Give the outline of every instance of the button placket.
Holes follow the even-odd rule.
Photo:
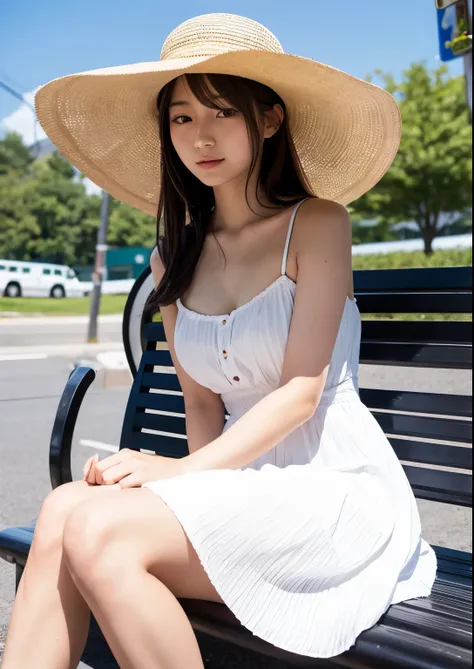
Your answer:
[[[235,373],[236,371],[232,358],[230,341],[231,337],[231,328],[232,324],[231,317],[222,318],[219,324],[219,334],[218,339],[221,359],[223,362],[223,368],[228,379],[232,378],[232,382],[236,383],[240,383],[240,377]]]

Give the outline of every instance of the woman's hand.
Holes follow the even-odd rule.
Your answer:
[[[178,459],[143,453],[125,448],[115,454],[100,461],[97,454],[88,459],[84,467],[84,480],[93,485],[109,485],[117,483],[123,488],[141,487],[145,483],[150,481],[174,477],[186,473],[186,458]]]

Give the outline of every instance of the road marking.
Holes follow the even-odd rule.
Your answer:
[[[4,355],[0,355],[0,361],[10,361],[27,360],[44,359],[48,358],[48,354],[40,353],[38,354],[26,354]]]
[[[119,452],[118,446],[113,445],[98,441],[85,439],[81,439],[78,443],[82,446],[114,453]],[[147,454],[156,455],[155,451],[146,449],[140,449],[140,452]]]

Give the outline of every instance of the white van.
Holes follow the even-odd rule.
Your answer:
[[[50,297],[54,298],[75,297],[80,297],[84,296],[84,290],[73,269],[65,265],[47,263],[6,260],[0,259],[0,296],[11,297]]]

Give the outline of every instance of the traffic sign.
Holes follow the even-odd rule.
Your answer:
[[[472,38],[469,27],[469,12],[467,0],[459,0],[449,4],[443,9],[437,9],[439,41],[440,43],[440,59],[444,62],[450,61],[467,53],[472,50]]]
[[[458,2],[460,0],[435,0],[435,2],[437,9],[445,9],[445,8]]]

